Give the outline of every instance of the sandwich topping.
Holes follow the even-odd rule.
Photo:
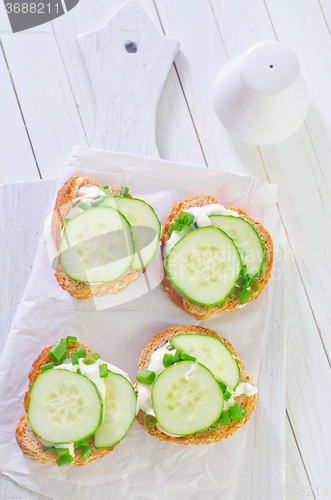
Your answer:
[[[94,437],[94,448],[110,448],[114,446],[125,436],[132,424],[136,415],[136,395],[127,373],[113,365],[102,360],[96,352],[86,356],[85,347],[81,346],[71,352],[70,358],[66,357],[68,350],[68,343],[75,344],[77,339],[73,337],[68,337],[57,342],[47,354],[52,361],[41,366],[41,373],[36,379],[31,388],[28,405],[27,417],[32,429],[39,439],[46,447],[44,451],[55,451],[58,458],[55,462],[59,465],[64,465],[71,462],[75,456],[75,451],[81,448],[80,455],[85,461],[93,451],[85,440]]]
[[[63,220],[64,224],[61,237],[59,259],[66,274],[72,279],[83,283],[98,284],[113,282],[125,274],[131,266],[132,271],[141,271],[150,261],[154,256],[158,246],[161,228],[160,222],[152,207],[142,200],[128,197],[128,187],[122,187],[120,196],[113,195],[107,185],[102,191],[96,186],[80,188],[71,208]]]
[[[248,382],[240,382],[240,369],[234,356],[219,339],[208,335],[192,334],[182,334],[174,336],[169,343],[158,349],[152,354],[148,369],[141,370],[137,376],[137,390],[138,394],[137,405],[137,413],[141,410],[145,413],[144,418],[145,424],[149,427],[156,426],[159,431],[171,436],[177,437],[195,433],[210,427],[215,429],[219,424],[226,425],[230,424],[232,419],[236,421],[241,420],[246,414],[246,410],[235,403],[235,398],[242,395],[251,396],[257,394],[257,388]]]
[[[224,303],[228,296],[235,292],[240,302],[239,307],[252,297],[251,291],[257,291],[260,286],[257,280],[262,274],[266,261],[266,253],[264,243],[253,225],[233,210],[229,210],[219,204],[212,204],[202,207],[193,207],[179,214],[177,219],[171,224],[168,232],[169,238],[164,245],[163,250],[164,264],[166,275],[174,290],[188,301],[201,307],[210,308]]]

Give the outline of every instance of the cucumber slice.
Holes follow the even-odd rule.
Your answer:
[[[155,414],[158,424],[167,432],[177,435],[185,435],[195,433],[204,430],[214,423],[219,417],[222,411],[224,402],[222,391],[217,381],[213,375],[207,368],[200,364],[189,361],[182,361],[172,365],[164,370],[157,378],[152,387],[152,401]]]
[[[102,421],[102,401],[94,383],[86,377],[71,371],[70,370],[48,370],[40,374],[32,385],[29,398],[27,413],[27,417],[31,427],[37,436],[44,440],[55,444],[75,442],[93,435]]]
[[[219,215],[209,216],[212,225],[222,230],[231,238],[232,238],[239,251],[243,265],[247,265],[247,273],[252,275],[254,277],[260,273],[262,273],[265,262],[264,255],[265,253],[264,244],[256,230],[249,222],[244,219],[239,217]]]
[[[123,439],[132,425],[136,415],[136,395],[133,386],[124,376],[108,371],[108,376],[104,379],[107,389],[105,401],[103,422],[96,432],[94,438],[94,443],[96,448],[109,448],[113,446]]]
[[[240,380],[240,370],[236,360],[223,342],[216,338],[209,335],[191,334],[179,334],[172,338],[170,342],[177,349],[181,349],[186,353],[195,357],[197,361],[207,367],[217,379],[227,385],[228,388],[235,390]]]
[[[147,265],[154,256],[158,246],[161,229],[161,224],[155,212],[151,206],[142,200],[133,198],[115,196],[105,198],[101,205],[113,207],[123,214],[131,225],[136,254],[135,253],[132,265],[135,270],[139,270]]]
[[[74,280],[86,283],[101,283],[114,281],[124,274],[132,263],[134,254],[134,247],[130,225],[123,215],[109,207],[98,207],[86,210],[69,221],[65,226],[60,245],[60,252],[59,256],[64,272]]]
[[[179,295],[183,296],[193,303],[203,307],[211,307],[221,304],[233,290],[241,269],[241,261],[239,252],[231,238],[218,228],[208,226],[191,231],[177,242],[170,251],[166,261],[166,271],[172,285]]]

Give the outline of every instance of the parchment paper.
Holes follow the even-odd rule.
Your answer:
[[[0,467],[2,471],[24,486],[55,499],[96,499],[179,498],[185,500],[189,498],[231,498],[236,482],[237,471],[250,422],[228,440],[210,445],[188,446],[160,442],[149,435],[135,422],[125,439],[107,456],[83,467],[67,466],[59,468],[51,464],[42,465],[22,455],[15,441],[15,428],[20,417],[24,414],[23,399],[31,364],[44,347],[67,335],[75,335],[105,359],[128,372],[134,382],[140,353],[154,334],[174,324],[198,324],[212,329],[230,341],[241,357],[247,370],[256,382],[259,368],[263,336],[267,322],[272,283],[272,279],[257,300],[233,313],[217,315],[205,321],[198,322],[190,315],[172,305],[159,284],[159,252],[149,266],[149,287],[142,275],[141,286],[133,299],[127,302],[98,305],[93,298],[83,301],[73,298],[58,286],[51,264],[51,249],[46,221],[45,232],[40,241],[32,272],[12,326],[0,365],[0,399],[1,403],[0,426]],[[224,205],[241,207],[265,226],[270,233],[277,248],[279,222],[276,209],[277,186],[264,184],[251,177],[126,154],[101,151],[88,148],[75,147],[70,157],[59,186],[73,175],[88,175],[98,180],[100,184],[116,187],[129,186],[132,196],[143,199],[153,206],[163,225],[174,203],[196,194],[205,193],[216,197]]]

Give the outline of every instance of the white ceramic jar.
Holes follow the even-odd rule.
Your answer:
[[[213,103],[217,116],[224,126],[235,136],[245,142],[255,144],[271,144],[284,140],[295,132],[304,121],[309,107],[309,96],[307,87],[301,75],[299,62],[294,52],[288,47],[280,42],[270,41],[263,41],[252,46],[243,54],[228,62],[220,71],[215,81],[213,92]]]

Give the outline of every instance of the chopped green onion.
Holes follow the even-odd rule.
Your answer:
[[[71,336],[67,336],[67,338],[66,339],[68,344],[76,344],[77,342],[77,337]]]
[[[71,363],[71,359],[67,358],[64,358],[62,362],[63,364],[67,364]]]
[[[63,466],[68,464],[72,462],[73,461],[73,457],[70,454],[62,456],[56,460],[56,464],[59,466]]]
[[[106,362],[105,364],[99,365],[99,370],[101,379],[102,378],[104,378],[108,376],[108,367]]]
[[[72,365],[79,365],[79,361],[78,356],[76,352],[72,352],[71,355],[71,359]]]
[[[82,439],[76,442],[75,445],[75,446],[77,449],[81,447],[86,446],[86,438],[85,438],[83,439]]]
[[[81,210],[86,210],[91,208],[90,205],[89,205],[86,203],[82,201],[82,202],[78,204],[78,208],[83,209]]]
[[[171,224],[167,235],[171,235],[173,231],[181,231],[183,228],[188,227],[194,222],[194,215],[190,214],[186,212],[182,212],[179,214],[177,220],[175,217],[173,225]]]
[[[221,415],[220,421],[221,425],[229,425],[231,422],[231,412],[229,411],[223,411]]]
[[[104,198],[105,197],[101,196],[99,197],[98,197],[92,200],[91,201],[90,203],[91,207],[96,207],[101,203],[103,202]]]
[[[81,346],[76,349],[76,352],[79,358],[82,357],[86,356],[86,350],[84,346]]]
[[[232,395],[230,392],[226,391],[223,394],[224,399],[227,403],[229,401]]]
[[[78,368],[76,373],[80,374],[81,375],[82,375],[81,370]]]
[[[154,382],[156,375],[154,371],[149,370],[145,369],[143,369],[137,374],[136,379],[139,383],[143,383],[149,385],[150,385]]]
[[[247,414],[247,412],[245,408],[241,407],[239,408],[241,412],[243,417]]]
[[[69,222],[70,220],[70,218],[63,218],[63,223],[65,224]]]
[[[244,277],[247,273],[247,265],[244,265],[241,270],[241,271],[240,275]]]
[[[121,189],[120,197],[121,196],[127,197],[127,196],[129,192],[129,188],[128,187],[124,187],[124,185]]]
[[[51,446],[46,448],[42,451],[47,452],[55,450],[55,446]]]
[[[56,448],[55,450],[58,457],[62,456],[70,454],[69,453],[69,448]]]
[[[145,425],[149,428],[156,426],[157,422],[156,418],[152,415],[145,413],[144,416],[144,421]],[[147,417],[149,417],[156,420],[155,421],[152,425],[151,425],[147,423]]]
[[[227,387],[224,383],[217,380],[218,384],[219,384],[222,391],[223,392],[225,392],[227,389]]]
[[[40,368],[41,372],[45,371],[49,369],[52,369],[55,365],[55,363],[53,362],[49,362],[51,363],[48,363],[44,365],[40,366]]]
[[[184,352],[181,355],[181,360],[196,361],[196,358]]]
[[[250,286],[252,280],[252,276],[249,274],[246,275],[245,285],[244,287],[248,289]]]
[[[258,281],[256,280],[252,280],[250,286],[253,291],[258,291],[260,289],[260,285]]]
[[[83,361],[83,363],[89,365],[95,363],[96,360],[100,358],[100,355],[98,353],[94,352],[93,353],[86,357]]]
[[[197,230],[198,226],[196,222],[195,223],[194,221],[194,226]]]
[[[175,349],[175,348],[172,344],[168,344],[170,345],[166,346],[167,350],[171,351]]]
[[[238,421],[242,420],[243,416],[243,415],[239,407],[238,408],[238,404],[232,406],[230,406],[229,409],[234,420],[234,421]]]
[[[173,357],[171,353],[165,353],[163,357],[163,363],[164,367],[167,367],[171,365],[172,363],[172,359]]]
[[[176,351],[174,355],[173,356],[172,362],[173,364],[181,360],[182,358],[183,351],[179,349],[176,349]]]
[[[219,421],[218,419],[217,421],[215,421],[212,425],[208,426],[212,429],[216,429],[218,427]]]
[[[248,299],[252,297],[252,295],[250,293],[247,289],[243,289],[238,292],[237,295],[239,299],[242,303],[246,302]]]
[[[172,233],[173,233],[174,229],[174,224],[172,223],[169,228],[168,232],[167,233],[170,237]]]
[[[56,363],[60,363],[63,359],[67,353],[67,349],[65,345],[62,341],[57,341],[48,352],[48,355],[51,360],[52,361]]]
[[[60,342],[66,347],[67,350],[68,347],[68,343],[67,338],[61,338]]]
[[[92,451],[92,449],[90,449],[86,444],[82,449],[80,453],[81,457],[85,460],[91,455]]]
[[[238,286],[241,288],[244,288],[246,280],[245,277],[240,276],[237,281],[236,284]]]
[[[109,186],[104,186],[103,189],[105,193],[109,196],[112,196],[112,194],[109,188]]]

